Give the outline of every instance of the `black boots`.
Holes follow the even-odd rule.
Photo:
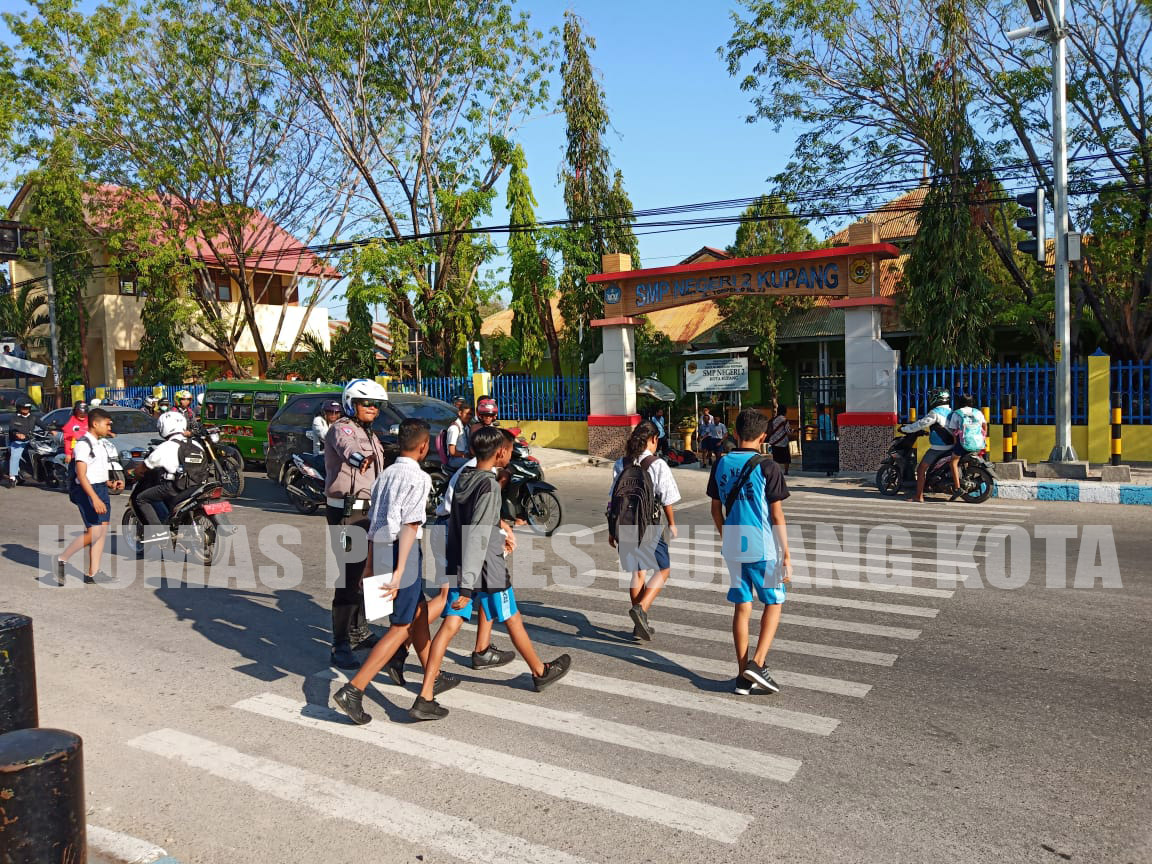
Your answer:
[[[333,605],[332,610],[332,623],[333,639],[330,663],[337,668],[345,670],[354,670],[360,667],[352,652],[351,641],[351,631],[358,609],[358,605]]]

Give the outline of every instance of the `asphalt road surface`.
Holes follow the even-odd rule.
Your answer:
[[[523,662],[479,673],[461,664],[471,649],[473,630],[460,633],[447,667],[465,682],[440,700],[452,713],[438,723],[412,724],[405,717],[421,678],[413,657],[407,693],[380,678],[364,700],[375,722],[356,728],[327,706],[340,676],[328,667],[330,590],[325,586],[323,517],[301,517],[260,475],[251,475],[233,516],[248,541],[200,587],[140,577],[127,587],[51,585],[42,559],[74,511],[62,494],[36,488],[2,491],[2,610],[29,614],[35,621],[41,723],[83,735],[90,824],[145,838],[184,862],[495,861],[535,862],[1152,862],[1152,677],[1149,660],[1152,607],[1151,512],[1145,508],[1027,502],[914,505],[847,484],[796,478],[784,512],[806,545],[768,664],[783,688],[777,696],[734,696],[730,619],[704,500],[704,471],[676,470],[683,495],[681,533],[670,585],[653,608],[654,642],[633,641],[626,592],[602,525],[609,471],[589,467],[554,474],[567,510],[559,552],[522,534],[514,568],[521,609],[544,660],[569,651],[574,669],[565,682],[537,695]],[[968,522],[976,569],[955,571],[956,551],[937,554],[937,525]],[[909,529],[886,550],[857,559],[849,539],[887,525]],[[106,569],[119,578],[135,560],[114,542]],[[283,564],[294,555],[303,563],[297,579]],[[289,526],[278,548],[269,525]]]

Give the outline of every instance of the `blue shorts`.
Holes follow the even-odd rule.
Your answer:
[[[752,602],[754,595],[765,605],[779,605],[785,601],[786,587],[784,583],[773,585],[765,585],[766,574],[770,574],[771,581],[775,581],[775,576],[779,562],[774,560],[739,564],[728,564],[731,582],[727,595],[728,601],[737,604]],[[734,569],[737,565],[740,569],[740,578],[734,578]]]
[[[390,625],[406,625],[413,621],[420,602],[423,600],[422,586],[423,560],[421,543],[417,540],[410,551],[404,574],[401,580],[401,585],[393,601],[393,611],[390,617]],[[393,564],[394,572],[399,554],[398,542],[393,544]]]
[[[110,499],[107,484],[103,483],[92,484],[93,490],[105,506],[105,512],[101,514],[97,513],[90,498],[80,487],[76,487],[72,500],[77,504],[85,528],[90,528],[98,525],[110,523]]]
[[[645,538],[641,542],[638,548],[626,548],[622,544],[618,549],[621,566],[626,572],[633,573],[646,570],[664,570],[670,568],[670,559],[668,543],[661,524],[648,527]],[[653,546],[650,539],[655,535],[659,535],[659,541]]]
[[[461,595],[458,588],[450,589],[442,617],[455,616],[470,620],[477,601],[484,614],[490,621],[502,623],[519,613],[513,589],[509,587],[503,591],[497,592],[475,592],[472,599],[461,610],[453,609],[452,605]]]

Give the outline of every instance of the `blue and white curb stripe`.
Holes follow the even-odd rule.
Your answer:
[[[181,864],[174,858],[170,857],[164,849],[146,841],[125,834],[89,824],[87,830],[88,850],[97,861],[109,861],[118,864]]]
[[[1068,481],[996,481],[993,496],[1008,500],[1033,500],[1152,506],[1152,485],[1088,483]]]

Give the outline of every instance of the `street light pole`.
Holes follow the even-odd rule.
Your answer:
[[[44,254],[45,279],[49,318],[51,363],[55,390],[59,394],[60,382],[60,374],[58,336],[56,317],[56,307],[53,274],[53,262],[49,243],[44,243],[48,238],[48,233],[46,228],[42,235],[41,250]]]
[[[1070,303],[1068,246],[1068,187],[1066,145],[1066,55],[1065,0],[1053,0],[1049,8],[1052,14],[1050,37],[1052,48],[1052,119],[1054,180],[1055,304],[1055,333],[1054,356],[1056,368],[1055,444],[1048,460],[1052,462],[1070,462],[1078,459],[1071,442]]]

